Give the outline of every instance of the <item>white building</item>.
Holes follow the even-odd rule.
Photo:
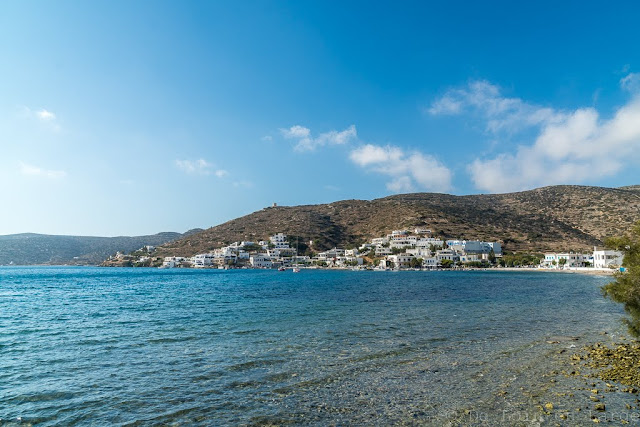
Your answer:
[[[483,254],[474,254],[476,253],[466,254],[467,253],[459,255],[459,262],[464,263],[471,262],[475,262],[482,261],[483,259]]]
[[[270,237],[270,243],[277,249],[288,249],[290,248],[288,243],[287,242],[287,236],[282,233],[278,233]]]
[[[214,254],[208,253],[206,254],[198,254],[193,257],[192,262],[194,266],[194,267],[199,268],[212,266],[214,258],[215,258]]]
[[[343,257],[345,256],[345,249],[334,248],[327,251],[319,253],[317,256],[320,259],[333,259]]]
[[[440,264],[437,258],[435,257],[429,257],[427,258],[423,258],[423,267],[433,269],[433,268],[437,268]]]
[[[397,269],[405,267],[405,268],[410,266],[411,260],[415,258],[413,255],[405,253],[401,254],[386,256],[386,266]]]
[[[165,257],[163,261],[162,267],[165,268],[175,268],[179,266],[185,259],[186,258],[180,257]]]
[[[415,247],[417,248],[412,248],[406,249],[406,253],[410,254],[416,257],[425,258],[433,256],[431,250],[427,247],[428,248],[422,247]]]
[[[590,262],[591,256],[588,254],[581,254],[570,252],[568,253],[545,253],[545,257],[541,264],[546,267],[582,267],[586,266],[586,262]]]
[[[436,247],[441,247],[441,249],[444,245],[444,242],[441,240],[433,238],[428,237],[426,238],[422,237],[424,238],[419,238],[415,243],[417,247],[431,247],[432,245]]]
[[[371,243],[374,245],[383,245],[389,243],[389,239],[385,237],[381,237],[383,238],[375,238],[371,240]]]
[[[258,255],[254,255],[249,258],[251,266],[255,268],[272,268],[273,264],[271,259],[268,255],[260,254],[256,254]]]
[[[502,253],[501,245],[499,243],[495,242],[467,241],[469,240],[448,240],[446,243],[450,248],[459,252],[472,253],[490,253],[493,249],[493,251],[496,256],[500,256]]]
[[[618,267],[622,265],[623,259],[623,253],[619,251],[609,250],[599,250],[594,246],[593,259],[593,266],[596,268],[609,268]]]
[[[375,249],[375,255],[378,256],[383,256],[392,254],[392,251],[390,247],[378,246]]]
[[[344,260],[346,263],[354,263],[359,266],[364,264],[364,259],[360,257],[354,256],[346,256],[345,255]]]
[[[440,265],[443,259],[444,260],[457,261],[458,257],[455,251],[448,249],[442,249],[444,250],[440,250],[436,251],[435,257],[437,260]]]
[[[429,229],[423,228],[415,228],[414,233],[417,234],[430,234],[433,232]]]

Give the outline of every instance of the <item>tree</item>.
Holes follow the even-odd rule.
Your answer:
[[[261,246],[257,244],[253,243],[251,244],[245,244],[243,247],[243,249],[247,252],[254,252],[259,251],[263,249],[262,246]]]
[[[418,268],[422,267],[423,259],[414,257],[415,258],[412,258],[410,262],[410,266],[413,268]]]
[[[493,249],[490,250],[488,257],[488,261],[492,264],[494,264],[496,262],[496,258],[495,253]]]
[[[633,335],[640,338],[640,221],[637,221],[628,236],[610,238],[606,242],[606,246],[612,249],[621,251],[624,255],[623,261],[624,271],[617,272],[614,277],[616,279],[602,288],[603,294],[614,301],[619,303],[623,303],[625,310],[630,316],[625,322]]]
[[[564,266],[567,262],[567,259],[565,258],[560,258],[558,261],[558,262],[560,266]]]
[[[442,268],[448,268],[452,267],[453,263],[453,261],[448,259],[442,259],[440,262]]]

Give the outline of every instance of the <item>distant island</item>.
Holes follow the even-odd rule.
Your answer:
[[[96,265],[112,254],[118,251],[129,252],[143,246],[158,246],[203,230],[195,229],[185,233],[167,232],[150,235],[130,237],[126,236],[114,237],[73,236],[26,233],[0,236],[0,265]]]

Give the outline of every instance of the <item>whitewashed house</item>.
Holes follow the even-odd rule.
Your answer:
[[[387,261],[386,265],[397,269],[401,268],[405,268],[409,266],[411,262],[411,260],[415,258],[413,255],[405,253],[401,254],[386,256],[386,261]]]
[[[375,255],[378,256],[384,256],[392,254],[392,249],[389,247],[380,246],[376,246],[375,251]]]
[[[163,261],[162,267],[165,268],[174,268],[179,267],[181,263],[185,261],[185,258],[181,257],[165,257]]]
[[[594,247],[593,258],[593,266],[596,268],[613,268],[621,266],[623,261],[623,253],[619,251],[611,250],[598,250],[597,247]]]
[[[270,243],[277,249],[289,249],[290,247],[288,243],[287,242],[287,236],[282,233],[278,233],[270,237]]]
[[[591,256],[587,254],[581,254],[571,252],[567,253],[545,253],[545,257],[541,264],[546,267],[583,267],[590,263]]]
[[[268,255],[261,254],[258,254],[254,255],[249,258],[250,262],[250,265],[255,268],[272,268],[273,264],[272,260],[271,259]]]
[[[210,253],[205,253],[207,254],[198,254],[193,257],[192,262],[194,267],[198,268],[209,267],[213,265],[214,258],[215,258],[214,254]]]

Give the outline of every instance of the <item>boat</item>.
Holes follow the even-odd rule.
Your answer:
[[[300,268],[298,267],[293,267],[292,271],[295,273],[299,273],[300,272]]]
[[[278,271],[286,271],[286,268],[283,266],[282,266],[278,268]]]

